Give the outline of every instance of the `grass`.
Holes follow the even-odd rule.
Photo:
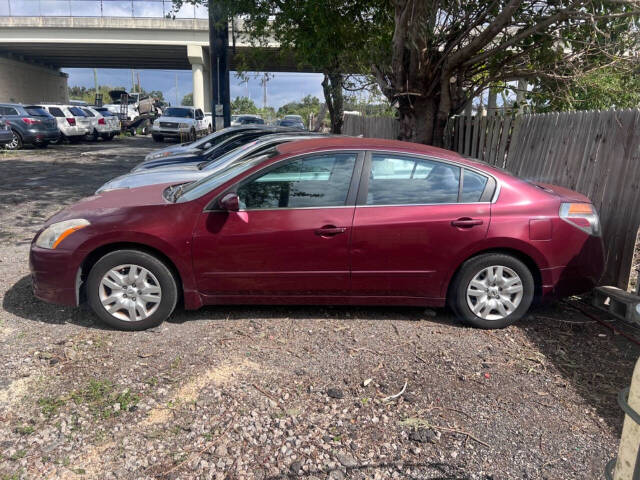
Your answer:
[[[15,427],[14,432],[23,435],[28,435],[32,434],[35,430],[33,426],[29,425],[23,425]]]
[[[119,415],[122,411],[128,411],[139,402],[139,396],[128,389],[119,392],[110,380],[100,380],[92,379],[86,386],[80,389],[72,391],[67,397],[52,397],[42,398],[37,401],[43,414],[49,418],[53,417],[64,404],[71,399],[76,405],[86,405],[95,417],[106,418]],[[117,404],[120,408],[114,408]]]

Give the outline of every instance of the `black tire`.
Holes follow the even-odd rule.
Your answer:
[[[93,132],[91,132],[93,133],[89,135],[88,134],[86,138],[91,141],[97,142],[100,137],[100,135],[95,128]]]
[[[150,132],[150,123],[147,119],[147,121],[143,122],[142,127],[142,132],[140,132],[144,135],[148,135]]]
[[[64,134],[60,134],[60,135],[55,141],[51,142],[56,145],[60,145],[63,144],[66,137],[65,138]]]
[[[102,141],[110,141],[114,138],[114,134],[112,133],[108,133],[110,134],[105,134],[100,137],[104,140]]]
[[[19,133],[12,129],[13,137],[11,143],[5,145],[4,148],[8,150],[18,150],[22,148],[23,146],[23,142],[21,137]]]
[[[84,137],[85,136],[80,136],[76,135],[76,136],[67,137],[68,141],[72,144],[77,144],[81,142]]]
[[[458,318],[465,323],[478,328],[493,329],[503,328],[512,324],[521,318],[526,312],[530,306],[534,297],[535,286],[532,274],[526,265],[521,261],[513,256],[506,254],[494,253],[496,254],[483,254],[468,260],[462,265],[452,281],[448,301],[450,306]],[[522,286],[522,295],[520,302],[512,312],[500,319],[485,319],[475,314],[471,309],[467,300],[467,290],[473,278],[485,269],[494,266],[506,267],[517,274]],[[496,295],[501,295],[501,285],[497,284],[492,288],[497,288]],[[489,315],[494,311],[490,310]]]
[[[163,142],[164,138],[162,135],[157,135],[153,134],[152,137],[155,142]]]
[[[109,253],[102,257],[92,268],[87,279],[86,291],[88,303],[99,318],[112,327],[122,330],[144,330],[159,325],[170,316],[175,308],[178,298],[178,289],[176,280],[170,269],[162,261],[150,254],[136,250],[119,250]],[[157,280],[161,295],[159,304],[156,310],[143,320],[128,321],[114,316],[105,309],[100,299],[101,283],[105,274],[115,267],[128,264],[142,267],[149,271]],[[114,312],[124,315],[121,310]]]

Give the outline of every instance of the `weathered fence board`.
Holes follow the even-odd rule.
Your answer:
[[[498,115],[466,117],[454,117],[448,122],[443,143],[445,147],[505,169],[522,178],[565,186],[587,195],[594,203],[601,217],[605,244],[607,268],[602,282],[626,288],[628,280],[636,237],[640,223],[640,110],[624,110],[594,111],[520,115],[515,117]],[[398,122],[391,118],[368,118],[346,115],[344,134],[395,139],[398,134]]]

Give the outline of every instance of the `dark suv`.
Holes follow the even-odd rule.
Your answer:
[[[34,105],[8,104],[0,104],[0,115],[9,125],[13,134],[13,140],[4,147],[13,150],[19,149],[25,144],[32,144],[36,146],[44,148],[52,141],[56,141],[60,135],[55,118],[40,106]]]

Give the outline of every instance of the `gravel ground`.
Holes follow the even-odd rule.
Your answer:
[[[32,297],[27,258],[30,240],[42,221],[63,206],[91,193],[98,185],[135,165],[154,145],[149,139],[137,137],[0,155],[3,175],[0,181],[0,291],[3,297],[0,318],[0,479],[84,478],[107,479],[256,479],[301,477],[311,479],[602,479],[604,464],[615,454],[623,418],[614,394],[628,384],[639,349],[564,303],[537,309],[517,325],[498,331],[483,331],[462,327],[445,311],[408,308],[244,307],[208,307],[196,312],[177,311],[172,320],[151,331],[130,333],[110,330],[87,310],[48,305]],[[403,395],[385,400],[404,389]]]

